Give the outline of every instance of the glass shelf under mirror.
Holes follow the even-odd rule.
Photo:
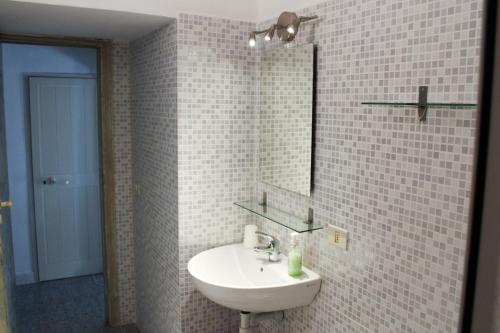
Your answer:
[[[477,108],[477,104],[467,103],[428,103],[425,105],[429,108],[439,108],[460,109],[473,109]],[[362,105],[382,106],[399,107],[418,107],[419,105],[418,103],[404,102],[361,102]]]
[[[259,204],[257,200],[246,200],[248,201],[235,202],[234,204],[255,214],[269,220],[288,228],[296,232],[300,233],[323,229],[323,227],[317,223],[309,223],[304,219],[293,215],[276,208],[271,207],[268,205],[263,205]]]

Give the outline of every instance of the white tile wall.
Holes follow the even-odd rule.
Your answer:
[[[222,308],[209,301],[194,289],[186,269],[188,260],[197,253],[212,247],[242,241],[243,227],[250,217],[233,205],[233,201],[250,196],[253,191],[256,166],[254,156],[256,143],[255,126],[257,120],[255,112],[255,59],[253,51],[247,47],[247,32],[255,27],[251,23],[191,15],[180,15],[178,19],[178,117],[179,195],[179,260],[182,327],[182,332],[237,332],[239,321],[238,312]]]
[[[141,333],[177,332],[180,326],[179,305],[179,289],[178,192],[177,123],[177,34],[176,22],[172,23],[131,43],[130,51],[132,119],[133,179],[135,190],[134,205],[136,294],[137,300],[137,323]]]
[[[256,27],[249,23],[181,14],[176,23],[132,43],[132,67],[133,157],[134,179],[140,187],[140,193],[135,197],[137,318],[143,332],[235,332],[238,326],[237,312],[221,308],[194,291],[186,270],[187,261],[195,254],[210,247],[241,241],[243,225],[254,220],[252,216],[232,205],[234,201],[268,190],[270,203],[305,216],[308,206],[314,207],[316,221],[335,224],[350,230],[351,240],[347,253],[329,245],[324,231],[303,235],[304,262],[323,276],[322,292],[311,306],[288,311],[284,323],[262,326],[269,332],[455,332],[457,327],[469,203],[475,118],[475,110],[430,109],[427,123],[418,123],[413,109],[360,106],[362,100],[416,101],[418,85],[430,85],[429,99],[433,101],[474,102],[476,97],[479,57],[481,5],[479,0],[390,1],[360,0],[356,1],[330,1],[305,9],[302,14],[319,14],[321,20],[313,25],[304,25],[298,42],[313,41],[318,47],[314,186],[312,199],[257,183],[257,50],[247,48],[247,33]],[[278,235],[286,245],[288,237],[285,229],[267,222],[259,221],[264,230]]]
[[[314,42],[318,49],[314,187],[311,199],[261,184],[257,186],[258,191],[267,190],[270,204],[306,216],[308,206],[314,207],[316,222],[338,225],[349,230],[351,239],[347,252],[328,244],[325,231],[303,236],[305,263],[324,277],[320,295],[311,306],[287,312],[285,323],[264,325],[265,329],[276,332],[453,332],[457,330],[472,169],[472,156],[476,110],[430,109],[427,123],[418,123],[414,109],[360,106],[361,101],[416,101],[418,85],[429,85],[429,101],[475,102],[479,63],[481,1],[383,1],[361,0],[327,2],[304,10],[302,14],[317,14],[321,18],[317,24],[302,26],[299,42]],[[275,234],[287,243],[287,230],[262,221],[264,230]],[[341,315],[354,327],[347,329],[337,319]]]
[[[113,115],[112,124],[112,134],[115,192],[115,215],[116,251],[118,271],[118,288],[117,292],[119,300],[119,322],[124,325],[135,322],[135,301],[134,254],[133,250],[134,238],[132,216],[132,189],[131,144],[131,126],[129,60],[128,42],[113,42],[112,47],[112,59],[113,85],[112,108]]]

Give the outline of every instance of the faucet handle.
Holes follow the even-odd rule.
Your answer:
[[[271,242],[275,242],[278,240],[273,236],[268,234],[260,231],[256,231],[255,234],[259,235],[266,239],[267,240],[271,243]]]
[[[273,262],[277,262],[280,261],[280,244],[278,239],[271,235],[264,233],[265,232],[255,231],[256,234],[261,236],[267,240],[269,244],[262,246],[257,246],[253,249],[258,252],[265,252],[269,254],[269,261]]]

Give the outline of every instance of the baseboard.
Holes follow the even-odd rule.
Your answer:
[[[34,272],[30,272],[28,273],[16,274],[16,285],[20,285],[31,284],[37,282]]]

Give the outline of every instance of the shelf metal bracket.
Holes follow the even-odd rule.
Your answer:
[[[267,192],[263,191],[262,194],[261,201],[260,199],[259,206],[260,204],[263,208],[263,212],[267,213]]]
[[[418,107],[418,117],[419,121],[424,122],[426,121],[426,119],[428,108],[428,86],[419,86]]]
[[[308,224],[312,224],[314,222],[313,217],[313,208],[310,207],[308,210],[308,218],[306,222]]]
[[[259,200],[259,205],[263,206],[267,206],[267,192],[263,191],[262,194],[260,202]]]

